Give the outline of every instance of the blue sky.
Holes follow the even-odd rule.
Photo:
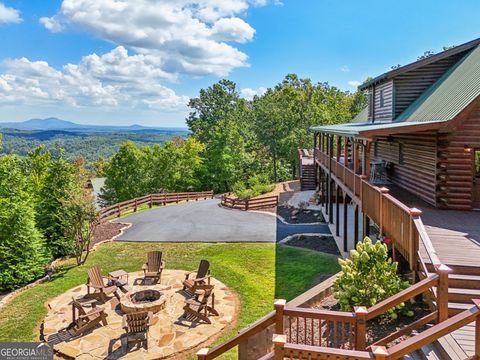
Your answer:
[[[397,64],[407,64],[427,50],[440,51],[443,45],[457,45],[480,36],[478,21],[480,1],[415,0],[389,1],[285,0],[161,0],[110,1],[98,0],[0,0],[0,121],[17,121],[35,117],[53,116],[84,123],[123,124],[138,123],[159,126],[183,126],[188,110],[188,98],[197,95],[199,90],[225,77],[234,80],[246,98],[280,82],[287,73],[294,72],[315,82],[327,82],[344,90],[354,91],[356,83],[370,76],[376,76]]]

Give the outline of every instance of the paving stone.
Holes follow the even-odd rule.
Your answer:
[[[199,346],[213,336],[218,335],[233,321],[236,305],[239,301],[232,291],[213,277],[212,282],[215,287],[215,307],[221,315],[226,314],[226,316],[212,317],[212,324],[197,324],[193,327],[191,322],[182,318],[185,299],[183,292],[178,292],[182,285],[185,275],[185,271],[171,270],[165,270],[160,284],[152,285],[134,285],[134,281],[142,276],[142,272],[130,273],[128,287],[134,291],[153,289],[161,292],[166,298],[166,308],[157,313],[149,334],[149,350],[136,350],[123,355],[121,359],[156,359],[170,357],[178,354],[187,349]],[[104,309],[107,316],[108,325],[98,327],[91,332],[77,339],[55,345],[55,350],[66,356],[87,359],[103,359],[109,356],[108,352],[110,348],[112,358],[122,355],[122,351],[120,339],[124,332],[121,326],[123,314],[120,307],[116,299],[96,306]],[[50,301],[51,307],[44,321],[43,335],[47,337],[58,334],[58,332],[71,322],[71,298],[81,299],[86,292],[86,286],[82,285],[66,291],[65,293]]]

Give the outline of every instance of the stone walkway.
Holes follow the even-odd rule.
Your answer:
[[[72,311],[71,302],[72,298],[79,298],[88,292],[85,285],[72,288],[48,303],[49,311],[44,321],[43,334],[49,343],[54,344],[54,348],[59,355],[80,359],[159,359],[183,353],[192,351],[209,343],[227,330],[229,326],[235,323],[239,300],[237,296],[223,284],[212,277],[211,282],[215,287],[215,309],[219,312],[219,316],[210,317],[212,324],[198,323],[193,323],[182,318],[185,295],[181,287],[185,272],[178,270],[163,270],[161,284],[155,285],[134,285],[143,274],[139,272],[129,274],[129,288],[133,291],[152,289],[161,291],[166,300],[166,308],[154,315],[154,325],[150,326],[149,337],[149,349],[131,349],[126,355],[122,349],[122,337],[124,331],[121,326],[123,314],[118,300],[114,298],[105,304],[96,305],[105,309],[107,316],[108,326],[99,326],[89,333],[76,339],[70,339],[64,330],[72,320]]]

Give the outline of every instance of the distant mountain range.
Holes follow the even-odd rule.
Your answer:
[[[100,125],[96,125],[78,124],[73,122],[51,117],[52,118],[40,119],[32,119],[21,122],[0,122],[0,129],[34,130],[61,130],[75,132],[129,132],[139,132],[137,131],[146,132],[169,132],[188,131],[188,128],[162,127],[148,127],[136,124],[128,126]]]

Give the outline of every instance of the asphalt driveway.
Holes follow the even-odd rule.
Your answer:
[[[274,216],[267,214],[225,209],[219,206],[219,199],[185,203],[158,208],[129,216],[116,221],[133,224],[116,240],[145,242],[149,241],[168,242],[277,242],[290,235],[304,233],[329,233],[328,226],[324,224],[304,225],[289,225],[283,223]]]

